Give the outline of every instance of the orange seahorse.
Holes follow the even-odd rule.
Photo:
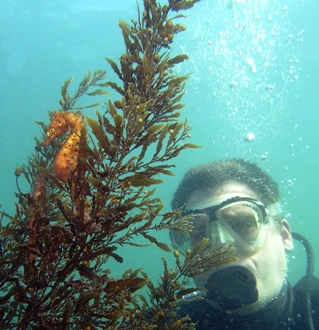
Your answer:
[[[45,147],[49,145],[53,140],[59,136],[63,135],[69,131],[71,131],[70,135],[66,141],[59,150],[55,158],[54,163],[54,171],[58,179],[62,181],[67,181],[70,175],[76,168],[77,164],[77,160],[79,149],[79,144],[81,135],[81,131],[85,124],[81,116],[81,115],[71,112],[55,111],[51,116],[50,126],[48,127],[47,136],[46,140],[40,144]]]

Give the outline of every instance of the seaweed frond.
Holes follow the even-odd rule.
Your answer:
[[[150,301],[150,306],[144,297],[140,295],[140,299],[148,306],[146,316],[152,323],[156,323],[160,329],[195,329],[195,325],[188,316],[181,318],[176,312],[176,308],[181,304],[185,303],[185,297],[189,296],[193,299],[202,299],[205,295],[206,289],[193,287],[191,279],[195,276],[206,272],[214,267],[238,260],[232,254],[232,246],[223,244],[213,247],[208,239],[205,238],[195,246],[193,251],[188,250],[185,257],[182,261],[179,253],[176,249],[173,253],[175,257],[176,263],[175,269],[169,269],[166,260],[162,258],[164,270],[156,286],[151,282],[146,283],[149,289]],[[200,295],[194,294],[198,292],[202,292]]]
[[[35,137],[36,149],[28,159],[28,163],[15,169],[17,188],[14,216],[2,211],[0,215],[0,325],[1,329],[150,329],[192,329],[194,325],[185,318],[172,317],[168,322],[163,322],[167,314],[156,309],[158,304],[169,310],[175,295],[179,294],[172,285],[182,277],[187,278],[217,263],[210,255],[228,254],[223,250],[210,251],[205,244],[188,256],[183,264],[176,260],[177,269],[173,274],[164,261],[164,273],[160,291],[153,287],[146,274],[139,270],[134,271],[129,268],[121,278],[113,278],[107,267],[110,258],[120,263],[125,262],[117,249],[124,245],[140,246],[135,239],[137,235],[165,251],[171,251],[168,245],[157,240],[152,232],[163,229],[177,230],[175,219],[180,216],[179,229],[186,232],[191,226],[177,211],[162,213],[163,206],[161,200],[155,196],[155,185],[161,183],[163,175],[173,175],[171,161],[186,149],[199,147],[184,140],[190,139],[188,121],[178,121],[182,107],[181,101],[188,75],[180,76],[174,73],[174,67],[188,58],[184,53],[171,58],[170,50],[177,34],[185,30],[186,26],[178,23],[183,15],[169,16],[174,12],[191,8],[197,0],[169,0],[167,5],[162,6],[155,0],[143,0],[144,10],[138,9],[139,14],[136,21],[119,23],[126,49],[117,63],[110,59],[106,59],[121,83],[107,81],[105,70],[99,70],[86,74],[74,94],[69,91],[73,78],[66,80],[61,89],[60,108],[49,112],[50,124],[38,122],[43,130],[41,138]],[[150,318],[146,300],[140,305],[139,290],[147,285],[150,289],[153,306]],[[94,118],[84,115],[85,109],[99,107]],[[84,95],[96,99],[89,105],[82,105]],[[30,187],[22,190],[20,183],[23,178]],[[111,91],[115,92],[116,97],[104,99]]]

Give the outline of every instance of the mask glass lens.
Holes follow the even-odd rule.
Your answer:
[[[208,229],[209,217],[205,214],[193,214],[193,221],[192,219],[193,224],[193,228],[191,232],[190,233],[190,244],[192,248],[198,244],[202,239],[208,235],[207,230]]]
[[[229,200],[217,205],[206,208],[202,210],[193,210],[192,222],[193,228],[187,235],[177,231],[171,231],[171,238],[176,248],[183,252],[188,249],[192,249],[205,237],[210,239],[214,245],[218,243],[226,243],[227,241],[233,244],[243,244],[247,247],[253,248],[258,245],[258,241],[260,236],[261,230],[268,221],[268,212],[265,206],[260,202],[247,198],[235,201]]]
[[[263,222],[263,216],[259,207],[255,204],[251,202],[243,201],[244,202],[238,201],[225,206],[216,211],[216,215],[217,219],[221,221],[225,224],[236,234],[242,239],[248,242],[254,242],[258,238],[261,226]]]

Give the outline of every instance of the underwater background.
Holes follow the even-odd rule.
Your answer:
[[[192,142],[201,145],[203,149],[187,150],[172,162],[176,164],[175,177],[165,177],[165,182],[157,188],[157,196],[162,199],[167,212],[170,208],[170,201],[183,174],[191,167],[223,158],[240,157],[256,162],[279,183],[282,196],[281,202],[293,230],[309,238],[318,260],[319,248],[319,132],[318,128],[319,122],[319,0],[289,0],[285,1],[269,0],[202,0],[187,12],[187,31],[176,36],[172,52],[177,54],[186,53],[190,59],[175,68],[178,73],[191,74],[187,84],[182,119],[188,118],[188,122],[192,127]],[[35,147],[34,135],[39,136],[42,131],[35,121],[49,122],[48,112],[59,108],[60,87],[67,78],[74,77],[74,87],[80,82],[86,72],[104,68],[109,71],[108,81],[117,79],[103,57],[117,59],[125,49],[118,23],[119,18],[128,21],[137,17],[136,0],[56,0],[36,2],[30,0],[0,1],[0,205],[9,213],[14,213],[14,193],[16,189],[14,171],[16,167],[26,162]],[[123,264],[111,263],[113,275],[122,274],[126,268],[142,268],[155,282],[162,270],[161,255],[174,267],[174,257],[152,245],[142,248],[126,248],[120,252],[125,258]],[[293,284],[305,274],[306,256],[302,246],[296,241],[295,250],[289,254],[289,279]],[[159,240],[169,243],[168,232],[158,233]],[[94,117],[94,110],[87,110],[85,114]],[[319,275],[318,261],[315,267],[315,275]]]

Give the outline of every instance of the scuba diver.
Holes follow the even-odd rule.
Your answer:
[[[278,186],[269,175],[252,162],[241,159],[231,159],[211,163],[194,168],[187,172],[179,185],[172,202],[173,209],[183,208],[183,215],[192,214],[193,228],[189,234],[184,234],[178,231],[171,231],[170,235],[174,246],[178,251],[185,254],[187,250],[192,248],[205,237],[210,239],[214,247],[220,244],[231,244],[236,261],[214,267],[205,273],[196,275],[193,279],[199,290],[183,297],[179,310],[179,315],[184,316],[188,314],[193,322],[197,322],[197,329],[319,329],[319,279],[313,276],[313,251],[307,240],[299,234],[291,233],[289,224],[283,216],[279,200],[279,191]],[[286,253],[293,249],[293,237],[304,244],[308,257],[307,274],[292,288],[287,279],[287,262]]]

